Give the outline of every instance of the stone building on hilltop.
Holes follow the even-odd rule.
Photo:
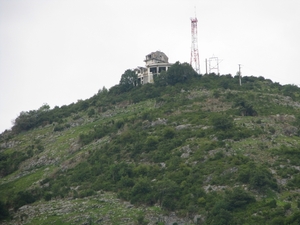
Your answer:
[[[136,74],[137,72],[138,78],[138,83],[143,84],[149,83],[153,83],[154,82],[153,78],[156,74],[157,75],[163,71],[167,71],[170,66],[171,68],[172,64],[168,62],[168,58],[165,53],[164,53],[160,51],[156,51],[146,55],[146,59],[143,61],[146,63],[145,67],[139,67],[135,69]]]

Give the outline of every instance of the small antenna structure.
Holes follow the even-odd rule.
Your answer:
[[[220,62],[218,57],[212,56],[214,57],[210,57],[208,61],[209,63],[209,71],[210,75],[212,73],[214,73],[218,75],[220,74],[219,70],[219,66]]]

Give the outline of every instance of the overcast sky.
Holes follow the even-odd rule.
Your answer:
[[[45,103],[52,107],[66,105],[89,98],[95,94],[104,86],[108,88],[118,83],[124,71],[144,64],[145,55],[156,50],[163,51],[169,58],[169,62],[190,62],[191,38],[191,26],[190,17],[198,16],[198,42],[201,74],[205,72],[205,58],[218,57],[220,61],[220,74],[237,74],[238,64],[242,64],[242,76],[261,76],[283,84],[293,84],[300,85],[300,75],[298,67],[300,58],[300,0],[153,0],[149,1],[137,0],[0,0],[0,132],[11,128],[12,122],[21,112],[37,109]]]

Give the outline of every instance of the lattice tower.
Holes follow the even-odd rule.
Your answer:
[[[196,17],[195,18],[191,18],[191,31],[192,39],[191,50],[191,54],[190,63],[191,65],[198,74],[200,74],[200,68],[199,55],[198,46],[197,29],[197,23],[198,21]]]

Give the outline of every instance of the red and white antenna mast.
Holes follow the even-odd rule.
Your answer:
[[[195,14],[195,18],[191,18],[191,30],[192,38],[191,53],[190,64],[199,75],[200,73],[200,68],[199,55],[198,46],[197,29],[197,23],[198,21]]]

